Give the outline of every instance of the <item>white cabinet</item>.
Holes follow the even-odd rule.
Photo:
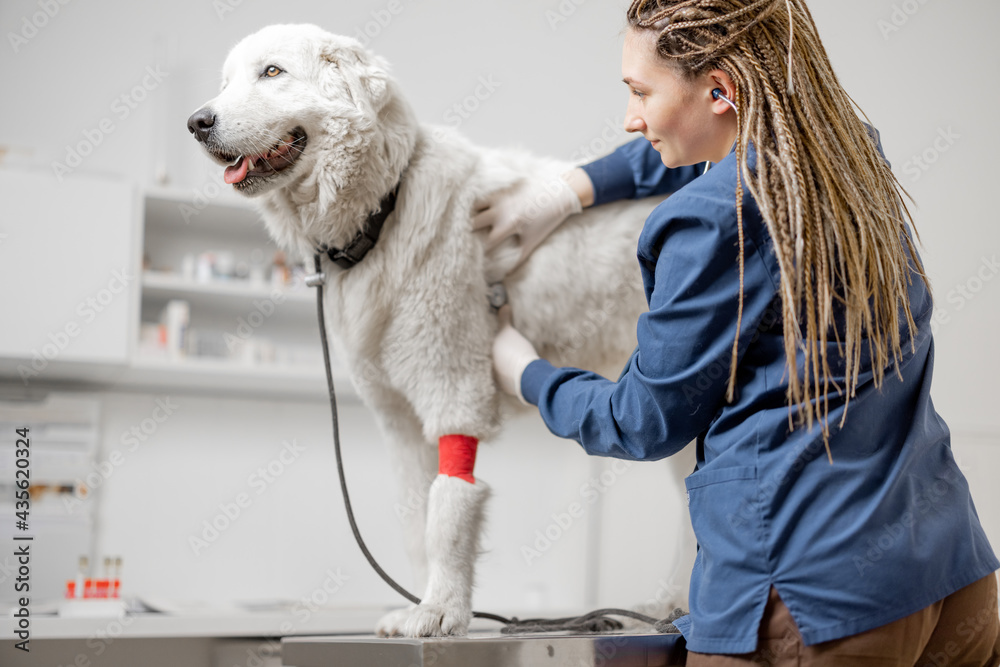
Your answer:
[[[216,189],[214,198],[155,188],[140,194],[131,182],[78,175],[60,181],[47,171],[0,171],[0,312],[5,313],[0,335],[0,382],[30,388],[64,380],[82,381],[96,387],[133,387],[154,391],[165,390],[322,399],[327,394],[313,290],[301,285],[301,274],[275,282],[270,271],[278,251],[251,203]],[[338,394],[352,395],[352,388],[334,360]],[[174,326],[160,327],[169,306]],[[170,344],[165,347],[158,340],[168,334]],[[204,261],[215,257],[214,269]],[[178,312],[185,325],[178,328]]]
[[[298,269],[288,281],[273,277],[273,266],[278,249],[268,235],[261,219],[249,203],[222,194],[213,199],[194,198],[172,190],[150,190],[144,194],[143,239],[145,266],[142,274],[139,337],[130,370],[123,380],[126,384],[281,397],[286,396],[325,397],[326,387],[316,311],[315,291],[303,285]],[[179,322],[165,314],[174,305],[185,314]],[[338,393],[351,394],[346,378],[338,382]]]
[[[0,171],[0,312],[4,313],[0,339],[0,374],[29,386],[54,379],[111,377],[129,363],[131,344],[135,337],[132,315],[137,305],[139,266],[136,238],[137,202],[134,186],[126,181],[76,175],[59,180],[48,171]]]

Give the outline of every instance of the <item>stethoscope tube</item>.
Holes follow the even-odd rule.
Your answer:
[[[712,91],[712,95],[714,99],[718,100],[720,99],[728,104],[732,107],[734,111],[738,111],[736,105],[727,97],[723,93],[721,89],[717,88]]]
[[[727,97],[723,93],[721,89],[717,88],[712,91],[712,95],[714,99],[718,100],[720,99],[727,103],[732,109],[738,113],[736,105]],[[711,166],[711,162],[706,162],[705,167],[703,174],[707,173]]]

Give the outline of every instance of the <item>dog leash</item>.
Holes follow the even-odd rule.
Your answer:
[[[592,611],[581,616],[552,619],[537,618],[529,619],[508,618],[487,612],[472,611],[473,617],[497,621],[503,624],[501,634],[526,634],[558,631],[584,633],[604,632],[623,629],[623,624],[611,616],[622,616],[641,621],[651,626],[659,633],[679,633],[672,622],[686,613],[677,607],[666,619],[658,619],[629,610],[609,608]],[[317,310],[331,412],[335,455],[342,494],[349,523],[356,542],[371,566],[387,584],[406,599],[418,605],[422,601],[391,578],[377,562],[365,544],[355,519],[346,483],[339,433],[339,421],[325,321],[323,290],[326,276],[322,271],[322,259],[318,253],[314,257],[315,274],[305,277],[306,286],[317,288]],[[500,295],[495,292],[491,302],[500,300]],[[501,299],[506,300],[505,291]]]

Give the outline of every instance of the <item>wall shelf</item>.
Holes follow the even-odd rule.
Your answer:
[[[11,396],[56,388],[127,389],[301,400],[326,400],[327,394],[313,290],[301,285],[301,270],[295,270],[290,284],[273,287],[267,271],[279,252],[251,204],[222,189],[213,197],[167,188],[138,189],[129,181],[103,181],[81,177],[59,184],[47,172],[0,171],[0,187],[11,215],[25,220],[24,230],[10,244],[12,261],[0,267],[10,285],[33,273],[35,257],[52,250],[50,239],[71,237],[57,246],[66,252],[51,260],[74,279],[57,281],[53,272],[31,282],[31,289],[9,290],[2,298],[8,312],[35,312],[6,335],[0,350],[0,382]],[[160,317],[170,301],[187,301],[189,346],[173,355],[163,348],[163,340],[183,340],[184,336],[165,336]],[[190,278],[190,255],[209,257],[229,256],[229,277],[200,282]],[[334,374],[339,396],[356,397],[350,382],[334,358]],[[78,306],[89,299],[101,301],[96,316]],[[66,219],[78,219],[80,210],[88,213],[77,225],[65,226]],[[25,383],[21,376],[37,370]]]
[[[235,395],[269,397],[325,398],[327,394],[325,372],[321,364],[310,366],[273,364],[269,365],[247,365],[219,359],[186,358],[177,360],[146,358],[136,358],[129,370],[119,379],[119,384],[126,386],[182,390],[198,393],[231,393]],[[356,395],[349,380],[335,368],[334,377],[338,397],[355,399]]]
[[[273,288],[266,284],[253,285],[246,281],[237,280],[227,281],[220,280],[204,283],[186,279],[173,273],[146,271],[143,276],[142,284],[144,296],[160,296],[164,298],[208,298],[217,297],[221,300],[237,299],[270,299],[276,291],[289,303],[314,305],[315,301],[315,294],[306,288]]]
[[[214,352],[240,356],[230,348],[217,346],[221,336],[245,335],[251,321],[253,341],[261,340],[281,351],[275,363],[253,363],[237,358],[151,353],[140,344],[127,370],[118,381],[124,386],[166,389],[187,392],[282,398],[325,399],[327,395],[313,291],[299,284],[274,288],[267,276],[253,283],[245,279],[213,277],[210,281],[198,281],[181,274],[183,256],[208,252],[227,251],[239,262],[247,262],[254,253],[268,264],[278,249],[266,232],[259,214],[247,203],[225,189],[212,198],[170,189],[152,188],[143,192],[143,247],[151,265],[142,274],[139,312],[135,316],[145,322],[156,322],[163,307],[171,300],[186,300],[190,309],[189,329],[198,338],[215,338]],[[334,375],[339,397],[356,397],[350,382],[334,362]]]

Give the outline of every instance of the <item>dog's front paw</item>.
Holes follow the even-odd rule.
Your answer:
[[[376,625],[376,635],[385,636],[427,637],[438,636],[463,636],[467,634],[472,615],[471,611],[459,605],[422,604],[391,612],[383,617]]]
[[[376,625],[375,631],[376,635],[384,637],[397,636],[402,636],[405,623],[411,613],[416,609],[417,605],[411,605],[410,607],[393,611],[383,616]]]

